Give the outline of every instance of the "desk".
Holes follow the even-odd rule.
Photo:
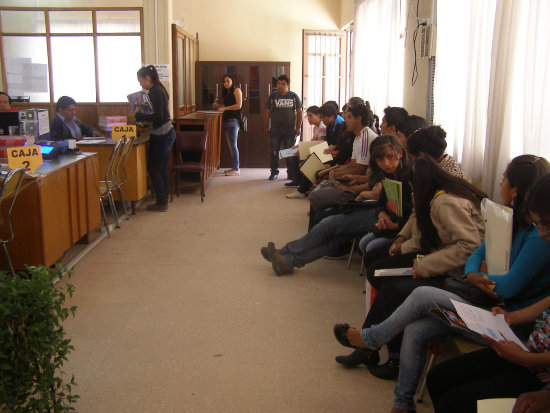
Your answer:
[[[145,197],[147,193],[146,152],[146,144],[149,138],[141,136],[135,140],[126,165],[127,181],[122,187],[123,196],[126,201],[131,201],[132,209],[132,214],[136,214],[136,202]],[[99,165],[99,180],[105,179],[105,171],[109,161],[115,142],[111,139],[107,139],[103,142],[99,143],[88,143],[84,140],[77,142],[77,146],[81,151],[86,153],[91,152],[97,153]],[[115,199],[120,199],[117,190],[113,194]]]
[[[86,236],[101,223],[98,180],[98,159],[96,153],[86,155],[61,155],[57,160],[45,160],[43,165],[35,172],[34,176],[26,176],[14,205],[12,213],[15,237],[13,242],[7,246],[15,270],[23,270],[26,265],[42,265],[50,266],[59,260],[70,247]],[[7,222],[2,218],[0,224],[1,234],[7,234]],[[0,259],[0,268],[8,269],[3,254]],[[2,216],[6,216],[7,202],[1,204]]]
[[[211,112],[195,112],[175,119],[176,127],[176,131],[202,131],[206,130],[208,132],[205,156],[205,183],[215,171],[219,167],[220,163],[221,137],[222,131],[222,118],[221,113]]]

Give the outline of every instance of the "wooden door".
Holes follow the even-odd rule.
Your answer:
[[[197,85],[196,89],[198,110],[208,110],[217,95],[221,97],[222,89],[222,77],[224,73],[236,73],[243,95],[243,109],[248,121],[248,132],[239,132],[238,143],[241,167],[255,167],[268,168],[270,164],[270,150],[269,137],[263,133],[263,113],[270,92],[276,89],[276,79],[280,74],[290,74],[290,63],[286,62],[208,62],[202,61],[197,63]],[[228,168],[232,166],[230,151],[224,136],[222,139],[220,163],[221,168]]]

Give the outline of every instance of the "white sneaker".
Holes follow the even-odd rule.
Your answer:
[[[227,176],[239,176],[241,171],[232,169],[225,172],[226,177]]]
[[[305,194],[300,192],[297,190],[293,192],[286,195],[286,198],[291,199],[301,199],[305,198]]]

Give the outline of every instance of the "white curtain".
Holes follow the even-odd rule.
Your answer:
[[[402,106],[403,98],[404,49],[403,41],[400,37],[400,0],[355,0],[354,37],[351,82],[351,95],[361,97],[371,103],[371,109],[380,116],[386,106]]]
[[[550,39],[550,3],[546,0],[499,0],[497,4],[492,54],[491,77],[489,97],[487,137],[485,148],[485,163],[483,177],[483,189],[494,198],[498,198],[500,178],[508,162],[515,156],[525,153],[535,154],[550,159],[550,123],[548,118],[550,113],[550,56],[548,46]]]
[[[447,153],[451,154],[462,164],[462,168],[472,177],[473,182],[477,182],[482,178],[483,164],[483,152],[485,145],[491,58],[491,49],[495,16],[496,0],[460,0],[438,0],[437,5],[437,26],[436,69],[434,85],[434,124],[440,124],[447,133]]]

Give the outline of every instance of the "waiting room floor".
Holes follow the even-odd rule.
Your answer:
[[[259,248],[271,240],[279,247],[307,232],[308,199],[287,200],[284,195],[292,190],[284,187],[285,180],[269,181],[267,169],[243,169],[239,177],[226,177],[218,173],[209,180],[203,205],[197,191],[192,190],[174,199],[166,213],[146,212],[144,202],[130,221],[125,221],[76,265],[72,282],[76,292],[68,304],[79,306],[75,317],[66,321],[65,326],[75,348],[65,366],[67,376],[74,374],[80,399],[76,407],[79,412],[217,412],[230,413],[281,412],[349,412],[388,413],[392,404],[394,382],[376,379],[364,368],[346,369],[334,362],[334,356],[349,353],[333,338],[332,326],[339,321],[361,326],[365,313],[365,296],[362,292],[364,279],[358,276],[360,261],[354,259],[351,270],[346,270],[344,261],[319,260],[287,276],[276,277],[269,263],[261,257]],[[428,396],[418,412],[432,411]]]

